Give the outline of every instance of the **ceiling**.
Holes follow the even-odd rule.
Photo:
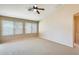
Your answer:
[[[29,8],[33,6],[33,4],[0,4],[0,15],[6,16],[10,16],[13,17],[26,19],[31,20],[36,20],[37,21],[45,18],[55,11],[57,7],[58,6],[60,5],[54,4],[38,4],[38,7],[45,8],[45,10],[44,11],[40,11],[41,14],[37,14],[36,12],[32,11],[28,11],[28,7]]]

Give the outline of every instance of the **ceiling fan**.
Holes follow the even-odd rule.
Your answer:
[[[35,5],[32,6],[34,7],[27,9],[30,11],[34,11],[38,13],[39,14],[40,14],[39,10],[46,10],[43,8],[39,8],[36,3]]]

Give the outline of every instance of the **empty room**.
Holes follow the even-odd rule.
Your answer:
[[[0,55],[75,55],[73,54],[78,55],[79,53],[79,35],[78,37],[79,33],[79,27],[78,29],[79,25],[79,4],[0,4]]]

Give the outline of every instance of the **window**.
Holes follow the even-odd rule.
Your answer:
[[[28,34],[26,33],[31,33],[32,30],[31,27],[32,29],[31,25],[33,24],[29,23],[26,22],[25,25],[25,33]]]
[[[28,33],[37,33],[37,23],[25,23],[25,31],[26,35]]]
[[[17,20],[16,19],[4,18],[2,21],[2,35],[5,36],[10,35],[14,35],[18,34],[16,35],[21,34],[26,34],[37,33],[37,22],[30,22],[24,21],[26,22]],[[15,20],[15,21],[14,22],[14,20]]]
[[[13,35],[13,21],[3,20],[2,21],[2,35]]]
[[[21,22],[15,21],[14,25],[15,33],[16,34],[23,34],[23,23]]]
[[[37,33],[37,23],[32,23],[32,33]]]

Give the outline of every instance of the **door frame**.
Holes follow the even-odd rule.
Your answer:
[[[73,36],[74,40],[73,38],[73,47],[75,47],[74,44],[76,41],[76,25],[75,27],[76,21],[75,23],[76,19],[75,18],[76,16],[74,14],[73,19],[74,23],[73,27],[74,31]]]
[[[73,28],[74,30],[73,39],[74,37],[73,42],[73,47],[75,47],[74,43],[76,43],[76,17],[79,16],[79,13],[75,13],[77,14],[74,14],[73,18],[74,24]]]

